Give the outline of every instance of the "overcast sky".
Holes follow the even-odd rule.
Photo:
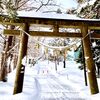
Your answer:
[[[74,7],[78,7],[77,6],[76,0],[57,0],[57,3],[60,3],[62,7],[66,8],[65,9]]]

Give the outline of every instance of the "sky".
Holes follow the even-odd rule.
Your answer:
[[[57,0],[58,5],[60,3],[62,7],[67,8],[77,7],[77,5],[76,0]]]

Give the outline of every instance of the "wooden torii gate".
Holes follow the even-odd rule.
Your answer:
[[[18,26],[22,26],[23,30],[29,34],[33,36],[42,36],[47,37],[45,36],[54,37],[60,37],[77,38],[82,38],[83,42],[83,46],[84,50],[85,60],[87,68],[89,83],[91,94],[95,94],[99,92],[97,81],[95,73],[95,65],[93,59],[91,48],[90,36],[88,32],[90,31],[88,30],[100,30],[100,20],[98,19],[94,20],[82,19],[67,19],[55,18],[39,17],[28,17],[18,16],[18,20],[17,18],[13,23],[8,22],[10,21],[4,22],[2,21],[0,17],[1,23],[2,24]],[[28,39],[28,35],[24,34],[20,34],[23,33],[19,30],[4,30],[4,34],[7,35],[13,36],[14,35],[21,35],[21,39],[19,55],[18,60],[17,67],[17,71],[16,73],[17,77],[15,81],[14,94],[22,92],[23,85],[23,81],[24,75],[25,66],[22,65],[22,59],[26,56],[27,48]],[[54,31],[31,31],[30,28],[31,25],[38,25],[44,27],[51,27],[53,28],[52,30]],[[59,29],[61,28],[67,28],[80,29],[80,32],[72,33],[74,32],[60,32]],[[92,39],[100,39],[100,34],[96,33],[92,33],[91,36]]]

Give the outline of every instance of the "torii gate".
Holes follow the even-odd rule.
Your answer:
[[[33,36],[42,36],[47,37],[45,36],[56,37],[60,37],[77,38],[82,38],[83,42],[84,53],[85,55],[85,60],[87,68],[89,82],[91,93],[91,94],[95,94],[99,92],[97,81],[95,73],[95,66],[92,55],[90,38],[88,32],[90,30],[100,30],[100,19],[92,19],[94,20],[86,19],[79,19],[67,18],[63,17],[65,18],[46,17],[40,16],[36,17],[32,16],[30,17],[26,16],[18,16],[18,19],[12,23],[9,22],[9,19],[7,22],[3,22],[0,17],[1,23],[2,24],[18,26],[22,26],[24,31],[28,33]],[[24,73],[25,66],[22,65],[22,60],[26,55],[27,49],[28,35],[24,34],[21,34],[20,30],[4,30],[4,34],[7,35],[13,36],[14,35],[21,35],[21,39],[19,55],[18,59],[17,70],[17,74],[16,72],[17,77],[15,81],[14,94],[22,92],[23,85],[23,81]],[[38,25],[44,27],[53,27],[52,31],[30,31],[30,26],[33,25]],[[80,29],[80,32],[72,33],[74,32],[60,32],[59,29],[61,28],[67,28]],[[92,33],[91,36],[91,38],[96,39],[100,39],[100,34],[94,33]],[[58,15],[59,14],[55,15],[56,16],[58,16]],[[62,14],[59,16],[63,16]]]

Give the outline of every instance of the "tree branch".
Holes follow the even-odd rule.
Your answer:
[[[42,0],[39,0],[41,3],[40,7],[35,11],[37,12],[44,6],[60,6],[52,3],[49,2],[53,0],[49,0],[45,3],[44,4]]]
[[[16,9],[17,9],[17,10],[21,8],[23,6],[31,0],[27,0],[22,2],[21,3]]]

